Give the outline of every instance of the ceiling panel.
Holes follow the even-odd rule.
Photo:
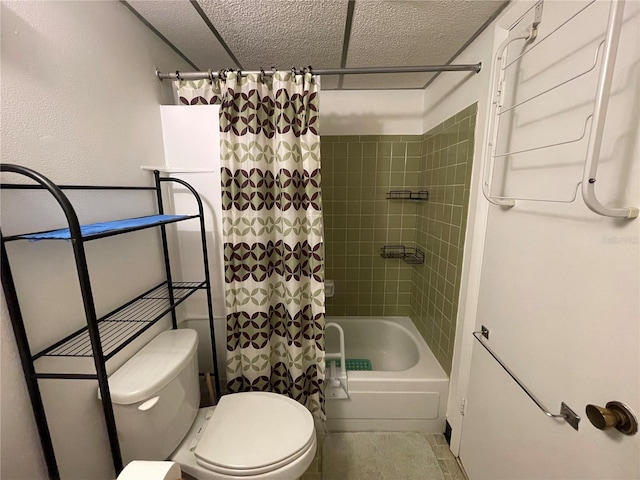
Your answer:
[[[200,5],[245,70],[267,69],[273,66],[283,69],[311,65],[317,68],[334,68],[340,66],[348,0],[302,0],[294,1],[254,0],[199,0]]]
[[[321,89],[324,90],[331,90],[336,89],[338,88],[339,76],[336,76],[333,75],[329,76],[322,76],[321,81]]]
[[[201,70],[231,68],[254,70],[275,66],[281,69],[311,65],[317,69],[340,67],[349,0],[196,0],[172,0],[152,1],[136,0],[128,3]],[[446,64],[504,4],[505,0],[356,0],[347,57],[346,67],[404,66]],[[372,89],[423,88],[435,74],[429,73],[411,74],[345,75],[341,87],[348,89]],[[324,76],[321,87],[326,90],[339,88],[340,76]],[[223,40],[222,45],[199,14],[205,15]],[[461,78],[469,73],[453,72],[445,74]],[[227,53],[224,43],[232,53]]]
[[[210,68],[235,67],[234,62],[223,48],[209,28],[188,0],[158,1],[145,1],[138,0],[127,2],[161,33],[201,70],[205,71]]]
[[[363,0],[356,2],[347,62],[347,67],[392,66],[405,66],[439,64],[445,64],[504,2],[500,0],[469,1],[454,0],[408,1]],[[345,76],[344,88],[396,88],[400,86],[407,88],[422,88],[431,76],[430,74],[417,74],[413,75],[387,75]],[[465,75],[465,73],[457,72],[448,75]]]
[[[380,88],[385,89],[395,89],[399,88],[414,89],[421,89],[435,75],[432,73],[395,73],[391,74],[377,74],[355,75],[344,75],[343,89],[376,89]]]

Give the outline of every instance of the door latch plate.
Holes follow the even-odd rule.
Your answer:
[[[577,431],[578,427],[581,417],[574,412],[568,405],[563,402],[562,401],[561,406],[560,413],[569,424]]]

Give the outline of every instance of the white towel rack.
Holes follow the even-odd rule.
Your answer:
[[[554,419],[562,419],[572,426],[578,432],[581,417],[574,412],[565,402],[561,402],[560,413],[555,414],[548,410],[542,403],[502,360],[496,355],[482,339],[482,337],[489,339],[489,330],[483,325],[480,331],[473,332],[473,336],[498,363],[526,394],[547,417]]]
[[[500,206],[512,207],[519,201],[539,201],[557,203],[569,203],[574,202],[580,189],[586,205],[594,212],[604,216],[631,219],[638,217],[639,209],[635,207],[612,208],[602,205],[596,195],[595,186],[603,134],[624,10],[624,0],[612,0],[605,38],[595,49],[593,61],[589,67],[557,84],[508,107],[503,106],[505,95],[505,70],[552,36],[588,8],[596,2],[591,2],[570,17],[537,43],[507,63],[506,48],[514,42],[524,40],[531,43],[536,41],[538,25],[541,21],[542,7],[542,0],[535,5],[535,18],[531,27],[524,32],[510,36],[497,49],[493,66],[492,99],[490,109],[489,130],[483,179],[483,193],[489,202]],[[501,115],[539,98],[584,76],[595,69],[601,55],[602,58],[595,99],[592,112],[584,118],[582,132],[579,136],[549,144],[506,152],[497,152],[498,133]],[[546,199],[495,195],[492,191],[495,163],[495,159],[526,153],[543,150],[579,142],[588,137],[588,143],[582,178],[576,185],[572,196],[562,199]]]

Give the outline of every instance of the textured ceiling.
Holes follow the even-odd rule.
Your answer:
[[[408,66],[447,64],[505,5],[505,0],[423,0],[417,1],[381,0],[197,0],[143,1],[124,1],[142,21],[156,31],[198,70],[233,68],[252,70],[312,66],[316,68]],[[375,89],[424,88],[434,74],[406,74],[323,76],[322,89]]]

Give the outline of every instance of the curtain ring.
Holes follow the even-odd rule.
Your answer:
[[[212,69],[208,69],[208,76],[210,85],[213,85],[213,81],[214,81]]]
[[[182,81],[182,77],[181,79],[180,74],[178,70],[176,70],[175,75],[176,75],[176,79],[179,81]]]
[[[294,78],[297,74],[296,68],[294,67],[293,66],[291,70],[294,76]]]
[[[226,81],[226,69],[221,69],[218,73],[218,75],[221,80]]]
[[[261,66],[260,71],[259,79],[261,83],[265,83],[265,77],[266,75],[264,70]]]

